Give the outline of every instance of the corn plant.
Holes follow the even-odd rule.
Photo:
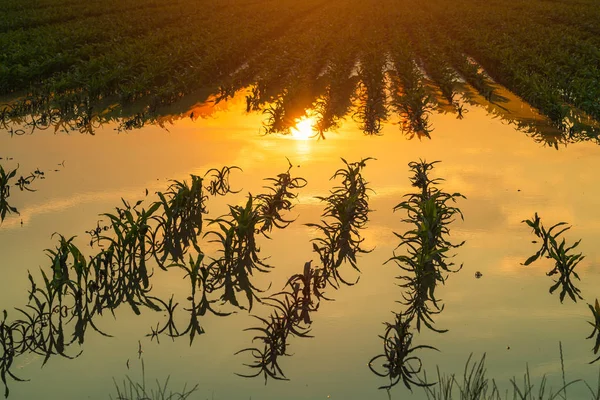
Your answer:
[[[197,239],[202,232],[203,222],[203,214],[207,213],[205,203],[208,197],[204,194],[203,179],[192,174],[190,186],[186,182],[174,181],[166,193],[158,193],[160,200],[160,205],[163,211],[163,215],[158,217],[158,228],[153,232],[161,238],[153,238],[153,243],[160,243],[160,248],[154,250],[154,254],[162,254],[162,258],[156,261],[161,268],[166,269],[165,263],[168,259],[177,262],[182,261],[190,245],[199,250]],[[215,181],[215,191],[220,189]]]
[[[413,346],[413,333],[410,332],[411,317],[406,317],[400,313],[395,315],[395,319],[394,323],[385,323],[386,327],[384,335],[379,337],[383,340],[384,346],[384,353],[373,357],[369,362],[369,367],[373,373],[381,377],[387,377],[390,381],[389,385],[380,386],[380,389],[390,389],[401,381],[411,391],[411,385],[424,387],[432,385],[418,380],[418,374],[422,372],[422,363],[419,357],[412,353],[421,349],[429,349],[438,350],[433,347],[425,345],[421,345]],[[379,365],[373,365],[382,359],[381,370]]]
[[[266,264],[259,254],[260,250],[257,243],[257,235],[262,234],[268,238],[267,233],[271,231],[273,226],[284,230],[292,221],[283,217],[281,212],[291,210],[292,206],[291,200],[296,196],[291,190],[302,188],[307,182],[302,178],[292,178],[290,174],[291,164],[288,170],[276,178],[268,178],[274,185],[268,188],[268,192],[254,197],[249,193],[245,206],[229,206],[229,214],[209,221],[209,226],[218,226],[218,228],[207,232],[205,236],[211,236],[211,242],[220,244],[221,257],[212,259],[208,267],[211,271],[212,283],[217,290],[223,289],[222,301],[240,308],[246,308],[239,303],[236,294],[240,292],[244,293],[248,302],[248,309],[252,308],[254,300],[261,300],[255,293],[263,291],[253,285],[250,278],[255,272],[264,273],[273,267]]]
[[[243,377],[252,378],[263,374],[266,383],[268,378],[279,380],[287,380],[282,368],[279,364],[280,357],[289,356],[287,349],[289,337],[309,338],[312,322],[310,314],[318,310],[321,299],[327,299],[323,292],[327,283],[321,269],[312,267],[310,261],[304,264],[304,273],[294,275],[290,278],[282,291],[262,299],[264,303],[272,307],[274,311],[268,318],[253,316],[261,322],[261,326],[249,328],[245,331],[255,331],[259,333],[253,338],[253,342],[262,343],[262,347],[258,345],[240,350],[235,354],[250,353],[254,360],[253,364],[243,364],[252,369],[256,369],[256,373],[248,374],[237,374]]]
[[[384,59],[382,54],[371,53],[365,55],[362,59],[363,62],[359,72],[359,82],[356,93],[357,108],[353,115],[353,119],[359,123],[359,127],[366,135],[376,135],[380,134],[384,124],[387,120],[389,115],[385,90],[385,80],[383,70]]]
[[[246,330],[260,332],[252,341],[262,343],[262,347],[258,346],[243,349],[237,353],[250,353],[254,359],[254,363],[245,365],[257,371],[252,374],[239,374],[245,377],[255,377],[262,374],[266,381],[269,377],[275,379],[287,379],[280,364],[280,357],[287,356],[288,337],[309,338],[312,322],[311,314],[317,311],[322,300],[330,300],[325,293],[328,287],[338,288],[340,282],[347,283],[339,274],[338,269],[343,263],[348,263],[358,271],[356,255],[367,251],[361,248],[362,239],[360,233],[368,220],[368,206],[367,183],[362,176],[362,170],[370,159],[366,158],[358,162],[349,163],[342,159],[347,168],[337,170],[332,179],[342,178],[342,185],[333,189],[328,197],[318,197],[326,204],[323,216],[332,221],[323,221],[319,224],[306,224],[311,227],[315,227],[321,235],[313,240],[313,250],[319,254],[322,266],[313,267],[311,261],[304,264],[303,272],[290,277],[282,291],[264,298],[263,302],[271,307],[275,311],[267,318],[255,316],[263,325],[257,327],[253,327]],[[283,181],[288,182],[287,176]],[[306,184],[302,179],[301,184]]]
[[[266,178],[266,181],[273,185],[263,187],[269,192],[256,196],[259,203],[259,212],[263,217],[264,221],[260,231],[266,234],[274,228],[283,229],[293,222],[293,220],[287,220],[281,214],[282,211],[290,211],[293,207],[292,201],[297,198],[297,193],[292,192],[306,186],[307,182],[303,177],[292,177],[290,173],[292,166],[291,162],[288,160],[289,165],[288,170],[284,173],[279,174],[276,178]]]
[[[440,182],[441,178],[431,179],[429,173],[437,162],[428,163],[424,161],[408,163],[413,175],[410,179],[413,187],[418,188],[417,192],[405,195],[406,199],[395,207],[393,211],[404,211],[408,217],[401,220],[414,227],[403,234],[394,233],[401,241],[396,249],[405,249],[406,254],[396,254],[388,260],[396,263],[405,273],[398,278],[403,282],[399,286],[406,290],[401,303],[408,306],[404,314],[411,319],[416,317],[416,328],[420,331],[421,323],[433,331],[443,332],[433,326],[433,315],[438,314],[444,307],[438,303],[435,292],[438,283],[444,284],[446,279],[444,275],[459,270],[462,266],[454,269],[454,263],[449,260],[448,252],[452,249],[462,246],[464,242],[454,244],[446,238],[450,234],[449,226],[457,216],[463,218],[460,209],[451,205],[464,196],[459,193],[450,194],[442,191],[437,186]]]
[[[541,248],[533,255],[526,260],[523,265],[527,266],[541,257],[545,257],[554,260],[555,264],[553,269],[547,273],[548,277],[558,274],[558,278],[550,288],[550,293],[554,293],[560,286],[561,290],[559,297],[560,297],[561,304],[567,294],[576,303],[577,298],[582,299],[580,291],[574,284],[571,279],[574,277],[579,280],[579,276],[574,270],[575,268],[584,257],[581,253],[573,255],[572,250],[578,246],[581,240],[577,241],[572,246],[567,246],[564,238],[559,242],[559,236],[571,228],[566,222],[561,222],[554,225],[547,230],[542,224],[539,216],[535,212],[534,219],[522,221],[532,228],[534,233],[542,242]]]
[[[587,304],[591,311],[594,319],[593,322],[589,322],[592,327],[594,328],[588,339],[592,339],[596,336],[595,340],[596,340],[593,351],[596,356],[600,350],[600,305],[597,299],[596,300],[594,306]],[[590,363],[594,363],[600,360],[600,356],[590,362]]]
[[[10,197],[10,189],[11,187],[10,182],[15,176],[17,172],[18,168],[11,171],[6,171],[0,164],[0,223],[5,219],[7,214],[15,213],[18,214],[17,208],[10,206],[8,202],[8,198]]]
[[[342,179],[341,185],[332,189],[328,197],[316,197],[326,204],[322,219],[320,224],[310,223],[306,225],[315,228],[320,235],[312,239],[313,249],[319,256],[326,278],[333,287],[338,287],[340,282],[347,285],[355,284],[344,279],[338,269],[346,262],[359,273],[356,256],[361,253],[366,253],[370,251],[361,247],[363,240],[360,233],[368,221],[368,215],[370,211],[368,204],[368,191],[367,182],[362,175],[362,171],[366,164],[371,158],[366,158],[357,162],[349,163],[343,159],[342,160],[346,167],[338,169],[330,179]]]
[[[368,365],[376,375],[390,378],[390,384],[379,388],[389,390],[402,380],[405,386],[411,390],[411,384],[418,386],[432,386],[417,376],[421,371],[421,362],[418,357],[411,355],[412,351],[422,348],[435,348],[424,345],[412,347],[413,334],[409,331],[411,324],[415,323],[416,330],[420,332],[421,324],[438,333],[446,332],[435,327],[433,316],[440,313],[443,309],[435,295],[435,290],[438,284],[444,284],[446,279],[445,274],[458,271],[462,266],[453,269],[454,263],[448,260],[450,249],[462,246],[464,242],[453,244],[448,240],[449,226],[457,216],[463,217],[460,209],[450,204],[465,196],[458,193],[449,194],[436,187],[442,179],[438,178],[432,179],[429,174],[437,162],[420,161],[408,163],[413,176],[409,179],[417,192],[405,195],[406,199],[397,205],[394,210],[406,211],[407,217],[401,221],[414,226],[403,234],[394,233],[401,241],[396,250],[400,248],[405,249],[405,254],[395,254],[387,262],[394,261],[405,273],[397,278],[401,280],[399,286],[405,290],[401,304],[405,305],[407,310],[397,314],[395,323],[385,323],[386,331],[384,337],[384,353],[372,358]],[[384,363],[382,372],[372,364],[381,359]]]

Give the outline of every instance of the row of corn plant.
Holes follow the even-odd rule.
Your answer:
[[[420,359],[414,352],[420,349],[435,349],[425,345],[412,346],[413,337],[412,326],[419,332],[422,325],[438,333],[446,332],[434,326],[434,316],[442,311],[443,307],[435,292],[438,285],[445,284],[448,274],[456,272],[462,267],[454,268],[449,252],[465,243],[451,243],[448,237],[450,233],[449,226],[457,217],[463,218],[460,209],[452,205],[458,200],[465,197],[459,193],[446,193],[437,187],[441,180],[440,178],[431,179],[430,173],[437,162],[418,161],[409,163],[409,167],[413,175],[410,179],[412,186],[418,189],[415,193],[407,194],[406,199],[395,207],[393,211],[404,211],[406,215],[402,222],[410,224],[411,228],[403,234],[394,233],[401,241],[397,248],[403,252],[395,255],[387,261],[392,261],[404,272],[397,278],[402,282],[398,285],[403,289],[401,304],[405,306],[404,311],[395,314],[395,322],[386,324],[386,330],[383,336],[384,352],[372,358],[369,363],[369,368],[378,376],[388,378],[390,383],[379,388],[389,390],[401,381],[410,390],[411,385],[422,386],[423,384],[417,377],[423,371]]]
[[[257,333],[254,338],[255,346],[242,349],[238,353],[249,353],[255,361],[246,365],[252,372],[238,375],[245,377],[255,377],[263,375],[266,383],[268,379],[286,380],[287,378],[280,364],[280,358],[290,355],[287,350],[290,337],[305,338],[310,337],[311,326],[313,321],[311,315],[318,310],[322,300],[330,300],[326,295],[327,289],[338,289],[340,284],[353,285],[342,278],[338,270],[343,264],[348,264],[358,272],[357,255],[368,251],[361,247],[363,239],[360,233],[368,220],[368,186],[361,174],[370,158],[351,163],[344,160],[345,168],[338,169],[333,177],[342,179],[342,185],[333,189],[328,197],[319,197],[326,205],[321,224],[306,224],[317,229],[318,235],[313,240],[313,249],[319,256],[321,265],[313,266],[311,261],[305,263],[302,273],[292,275],[288,280],[283,290],[265,298],[264,303],[270,305],[273,311],[267,318],[255,316],[262,325],[246,329]]]
[[[113,213],[102,214],[105,222],[90,230],[91,244],[97,246],[99,252],[87,258],[75,243],[75,239],[57,235],[58,245],[47,251],[50,267],[40,271],[41,281],[29,273],[29,302],[25,307],[17,308],[17,317],[11,322],[4,318],[1,329],[0,376],[8,394],[8,378],[17,379],[12,370],[14,358],[27,353],[40,354],[44,359],[44,364],[53,356],[72,358],[81,354],[81,350],[73,350],[74,345],[80,348],[89,328],[107,336],[97,324],[98,318],[108,311],[113,314],[122,305],[127,304],[137,315],[145,308],[169,313],[169,321],[164,328],[153,329],[153,336],[166,331],[172,338],[188,333],[192,342],[196,334],[204,333],[197,320],[209,310],[218,315],[227,315],[214,310],[213,303],[230,303],[241,307],[228,291],[250,291],[252,286],[248,279],[253,262],[263,263],[253,258],[258,250],[252,236],[261,233],[265,235],[275,227],[284,228],[292,221],[282,213],[291,209],[296,190],[304,186],[307,181],[290,175],[291,163],[288,171],[270,179],[267,193],[256,196],[255,206],[248,212],[261,223],[244,232],[246,220],[239,217],[247,211],[244,207],[232,206],[230,214],[210,222],[221,225],[229,221],[228,236],[237,240],[236,255],[226,260],[221,257],[212,258],[206,263],[199,243],[203,233],[203,216],[209,196],[223,196],[233,192],[228,177],[237,167],[210,170],[204,178],[192,176],[191,183],[174,181],[167,191],[158,193],[159,200],[150,202],[146,208],[141,200],[133,204],[126,202]],[[191,285],[190,308],[186,310],[191,318],[188,327],[180,332],[174,321],[174,311],[177,305],[172,298],[167,301],[155,297],[151,294],[154,265],[166,270],[173,268],[183,269]],[[223,253],[228,251],[229,243],[223,243]],[[229,278],[231,285],[225,284]]]

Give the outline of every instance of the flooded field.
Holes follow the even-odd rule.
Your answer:
[[[228,179],[232,193],[222,196],[208,194],[203,231],[197,238],[206,266],[223,255],[223,247],[207,232],[220,230],[207,222],[228,213],[228,205],[246,207],[249,194],[270,193],[266,179],[289,170],[290,178],[303,177],[290,191],[291,210],[280,210],[287,227],[256,235],[257,259],[272,267],[264,274],[258,264],[250,277],[256,295],[250,313],[245,291],[236,288],[238,308],[216,292],[208,294],[212,310],[234,314],[227,316],[189,314],[190,279],[180,267],[161,270],[151,255],[146,256],[151,284],[132,292],[135,309],[123,298],[121,305],[97,314],[84,332],[77,330],[72,298],[64,314],[62,338],[50,330],[41,336],[47,340],[54,335],[54,347],[27,348],[16,354],[8,371],[31,382],[18,383],[6,374],[11,399],[39,398],[47,394],[67,399],[115,397],[113,378],[120,382],[128,375],[141,382],[141,353],[149,386],[170,375],[173,390],[198,383],[198,391],[190,397],[224,399],[387,398],[387,392],[377,388],[391,383],[369,371],[369,361],[383,352],[384,322],[395,323],[394,313],[406,312],[406,290],[396,276],[409,275],[389,258],[409,254],[396,235],[410,230],[407,212],[393,208],[417,190],[410,180],[409,162],[442,160],[427,172],[431,178],[444,178],[438,185],[443,193],[462,193],[449,205],[460,208],[465,221],[457,214],[447,221],[450,242],[463,245],[447,251],[449,268],[435,290],[439,309],[430,304],[433,329],[411,326],[413,346],[430,345],[440,350],[415,350],[432,382],[438,365],[443,372],[461,375],[470,353],[476,361],[485,353],[488,372],[502,390],[511,388],[509,378],[523,376],[527,364],[536,389],[545,373],[556,392],[562,385],[559,342],[562,346],[567,380],[586,379],[593,387],[599,367],[587,364],[596,358],[590,336],[593,316],[585,302],[593,304],[599,284],[597,238],[600,228],[600,215],[596,206],[596,167],[600,158],[595,142],[549,145],[490,113],[490,106],[467,106],[464,120],[447,113],[431,113],[432,139],[409,139],[402,131],[399,117],[393,116],[381,126],[380,135],[366,136],[358,123],[347,117],[325,140],[315,138],[316,119],[304,118],[286,135],[260,133],[269,116],[261,113],[246,113],[246,91],[227,102],[198,104],[163,128],[156,125],[119,133],[114,122],[97,129],[96,136],[38,131],[31,135],[1,137],[3,168],[44,172],[29,185],[33,192],[12,187],[9,203],[19,211],[7,215],[0,228],[2,262],[1,303],[8,312],[7,323],[23,316],[31,287],[28,271],[38,286],[43,285],[42,272],[52,275],[52,250],[59,244],[58,234],[71,238],[86,259],[101,251],[93,228],[112,225],[106,213],[118,214],[114,209],[144,199],[143,208],[158,200],[157,192],[167,193],[173,180],[190,182],[190,174],[202,177],[210,170],[232,165]],[[262,344],[251,340],[258,333],[245,330],[263,324],[251,314],[266,319],[274,310],[264,298],[281,292],[289,278],[304,272],[304,264],[323,265],[323,255],[312,248],[323,231],[307,224],[322,224],[326,201],[319,200],[342,182],[340,177],[330,180],[336,170],[346,167],[340,158],[352,163],[370,158],[359,171],[368,186],[368,220],[359,230],[360,248],[370,252],[356,254],[356,271],[349,259],[333,269],[353,287],[335,279],[321,287],[326,296],[310,314],[310,339],[288,335],[287,356],[279,356],[277,375],[290,381],[236,376],[260,372],[243,365],[255,363],[255,353],[237,351]],[[582,239],[576,250],[586,256],[575,268],[581,279],[571,278],[585,300],[559,299],[560,288],[552,295],[547,292],[557,278],[547,276],[555,261],[540,259],[525,267],[524,262],[539,250],[541,241],[523,221],[539,213],[546,228],[564,220],[573,227],[563,234],[569,244]],[[171,296],[180,304],[173,315],[180,337],[169,338],[168,313],[164,312]],[[392,398],[425,398],[424,391],[412,384],[413,395],[401,383],[390,391]],[[581,383],[568,387],[571,396],[587,396],[588,389]],[[186,331],[191,317],[199,326],[196,337]],[[529,106],[508,102],[505,109],[529,110]],[[162,312],[143,306],[148,297],[152,299]],[[543,125],[544,119],[528,111],[528,116]],[[112,228],[99,236],[114,236]],[[64,255],[69,266],[75,260]]]
[[[183,0],[165,2],[130,0],[78,3],[67,0],[7,0],[0,22],[0,311],[0,385],[10,399],[405,399],[600,399],[600,307],[598,303],[600,212],[597,206],[600,126],[599,9],[594,1],[562,2],[413,2],[409,0],[304,2],[218,0],[204,4]]]

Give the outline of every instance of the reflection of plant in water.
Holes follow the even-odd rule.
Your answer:
[[[436,332],[445,332],[434,327],[433,315],[440,313],[443,309],[435,295],[435,290],[438,283],[445,284],[444,274],[458,271],[452,268],[454,264],[448,261],[450,249],[462,246],[464,242],[453,244],[446,238],[449,234],[449,226],[457,215],[463,218],[460,209],[451,205],[458,199],[465,197],[458,193],[451,194],[444,192],[437,187],[441,178],[431,179],[429,173],[437,162],[428,163],[424,161],[408,163],[413,175],[410,179],[412,186],[418,189],[417,193],[406,194],[406,199],[397,205],[394,210],[404,210],[408,216],[401,221],[414,226],[403,234],[394,234],[402,240],[397,248],[406,249],[406,254],[395,254],[389,261],[393,261],[406,273],[398,278],[403,282],[399,286],[405,290],[401,303],[407,307],[403,313],[396,315],[396,322],[392,324],[386,323],[387,328],[384,338],[384,353],[373,358],[369,364],[372,371],[381,377],[390,377],[390,384],[380,388],[389,389],[401,380],[409,390],[411,383],[421,387],[424,383],[415,377],[421,370],[420,360],[415,356],[407,356],[414,350],[431,346],[421,346],[411,347],[412,335],[409,331],[410,326],[416,319],[416,330],[420,331],[422,323],[428,328]],[[377,371],[371,364],[378,359],[384,359],[385,373]],[[411,361],[417,363],[417,366],[411,365]]]
[[[383,377],[389,377],[390,381],[389,385],[380,386],[380,389],[390,389],[402,380],[405,386],[410,390],[412,384],[418,386],[427,386],[431,385],[422,382],[418,380],[417,375],[422,371],[422,363],[419,357],[412,354],[415,351],[421,349],[431,349],[438,350],[433,347],[424,345],[412,346],[413,335],[410,331],[410,324],[413,317],[406,317],[402,314],[396,314],[396,318],[394,324],[385,323],[386,327],[385,335],[381,336],[384,342],[384,354],[373,357],[369,362],[369,368],[377,375]],[[378,367],[372,364],[383,358],[383,372],[378,371]]]
[[[4,220],[7,214],[18,213],[17,208],[10,206],[8,202],[8,198],[10,197],[10,182],[15,176],[18,168],[11,171],[5,171],[3,167],[0,164],[0,222]]]
[[[433,327],[433,320],[432,315],[441,312],[444,306],[439,306],[438,301],[435,296],[435,289],[438,283],[445,283],[444,273],[457,272],[452,267],[453,263],[447,261],[449,249],[462,246],[463,242],[456,244],[451,243],[447,238],[449,234],[449,225],[457,215],[462,218],[461,210],[448,204],[465,197],[458,193],[451,194],[441,191],[436,186],[442,179],[430,179],[428,173],[436,163],[421,162],[411,162],[409,166],[414,175],[411,179],[412,186],[418,188],[419,192],[406,195],[407,199],[396,206],[393,211],[402,210],[407,213],[407,217],[401,221],[414,225],[412,229],[402,234],[395,234],[402,240],[398,247],[406,249],[407,255],[395,255],[390,259],[409,274],[399,277],[404,282],[399,285],[405,289],[403,304],[407,306],[405,313],[409,319],[416,317],[416,328],[420,331],[421,323],[435,331],[442,332]]]
[[[13,170],[6,171],[1,164],[0,167],[0,223],[5,219],[7,214],[15,213],[19,214],[17,208],[13,207],[8,204],[8,199],[10,196],[11,181],[15,179],[19,166]],[[37,169],[26,177],[21,176],[12,184],[17,187],[22,191],[27,191],[31,192],[36,191],[29,187],[34,180],[38,179],[45,179],[43,171]]]
[[[17,381],[23,382],[24,380],[16,376],[11,370],[12,364],[13,364],[16,350],[15,337],[15,331],[12,325],[7,322],[7,313],[5,309],[3,312],[3,318],[0,322],[0,379],[5,386],[5,397],[8,397],[10,391],[7,385],[7,376]]]
[[[596,298],[594,306],[588,304],[589,307],[593,315],[594,321],[588,323],[594,328],[588,339],[590,339],[596,336],[596,341],[593,350],[594,354],[598,354],[600,350],[600,304]],[[590,363],[594,363],[599,360],[600,360],[600,356],[599,356]]]
[[[21,175],[15,182],[12,182],[16,177],[19,166],[13,170],[5,170],[1,164],[0,167],[0,225],[7,215],[12,213],[19,214],[17,208],[13,207],[8,204],[8,199],[11,193],[10,191],[11,185],[18,187],[20,191],[35,192],[30,186],[34,181],[38,179],[42,180],[46,179],[44,170],[43,172],[38,168],[26,176]],[[58,165],[64,166],[64,162]],[[10,161],[13,158],[9,158]],[[55,170],[56,172],[60,170]]]
[[[305,263],[303,273],[291,276],[282,290],[262,300],[275,309],[268,318],[256,317],[263,326],[246,329],[259,332],[252,342],[261,342],[263,346],[245,348],[237,353],[250,353],[254,359],[254,363],[245,365],[258,371],[252,374],[239,374],[245,377],[255,377],[263,374],[266,382],[269,377],[276,379],[287,379],[279,363],[279,356],[287,356],[288,336],[309,337],[312,320],[310,314],[317,311],[322,299],[329,300],[325,295],[325,291],[329,286],[337,290],[340,281],[345,284],[352,285],[340,277],[338,269],[343,263],[348,263],[359,272],[356,262],[356,254],[367,252],[359,246],[363,240],[360,233],[368,220],[368,206],[367,183],[362,176],[362,171],[370,157],[357,162],[349,163],[342,159],[347,168],[336,171],[333,178],[342,178],[342,185],[334,188],[329,197],[318,197],[327,204],[323,216],[333,221],[307,225],[316,228],[321,235],[313,240],[313,249],[320,255],[321,267],[312,267],[311,262]]]
[[[342,184],[332,189],[329,196],[316,198],[326,203],[325,210],[321,217],[327,218],[319,224],[312,223],[307,226],[316,228],[321,235],[312,239],[314,251],[318,253],[324,269],[325,276],[329,283],[337,287],[340,281],[348,286],[352,284],[341,277],[338,269],[344,262],[348,262],[355,270],[359,271],[356,265],[356,254],[369,252],[361,247],[363,240],[359,231],[367,224],[369,211],[368,204],[368,193],[367,182],[362,176],[362,170],[371,158],[366,158],[357,162],[349,163],[343,159],[346,169],[338,169],[331,179],[342,178]]]
[[[410,137],[430,137],[430,133],[433,129],[429,120],[429,116],[434,108],[432,99],[428,91],[423,82],[422,75],[414,61],[408,50],[398,50],[394,56],[394,60],[396,69],[396,76],[394,76],[394,89],[392,92],[392,105],[397,111],[403,120],[401,125],[404,132]]]
[[[358,105],[353,117],[360,125],[359,127],[365,134],[372,135],[380,134],[383,127],[383,123],[387,120],[388,116],[387,102],[385,90],[385,79],[383,71],[384,60],[382,54],[371,54],[365,55],[359,73],[359,81],[357,89],[356,98]]]
[[[69,350],[73,344],[83,344],[88,326],[105,336],[93,320],[107,310],[112,313],[126,302],[137,315],[143,307],[168,313],[168,321],[162,326],[158,325],[152,332],[153,337],[163,333],[175,338],[189,333],[191,343],[195,336],[204,332],[198,320],[209,311],[217,315],[229,315],[214,309],[215,299],[209,296],[226,289],[222,276],[233,276],[241,268],[217,269],[218,259],[206,264],[198,240],[202,232],[202,216],[206,211],[206,192],[212,195],[224,195],[232,191],[228,181],[230,171],[238,167],[227,167],[221,170],[209,170],[210,180],[204,187],[202,178],[193,175],[191,183],[174,181],[167,191],[158,193],[159,200],[143,208],[142,201],[131,204],[123,200],[123,206],[117,208],[114,214],[107,213],[108,224],[88,231],[92,238],[92,244],[98,244],[99,252],[87,259],[75,244],[73,239],[58,235],[59,243],[55,249],[46,250],[50,260],[50,276],[42,269],[42,286],[29,274],[31,285],[29,303],[23,308],[17,308],[21,317],[9,324],[4,317],[1,327],[0,375],[6,387],[8,377],[18,380],[11,371],[14,357],[30,352],[44,356],[44,365],[53,354],[68,358],[76,357],[81,351],[71,356]],[[254,199],[250,196],[246,207],[230,207],[230,216],[214,220],[234,233],[230,236],[241,240],[242,245],[235,247],[235,256],[231,261],[245,268],[264,264],[257,256],[257,249],[253,238],[255,233],[269,232],[273,226],[282,228],[292,222],[281,213],[292,208],[291,200],[296,196],[293,190],[304,187],[306,180],[290,176],[291,163],[287,171],[269,180],[275,184],[267,189],[271,191]],[[184,310],[191,316],[187,329],[178,330],[173,316],[178,305],[172,298],[167,302],[150,295],[152,274],[150,260],[155,260],[160,267],[167,270],[171,267],[183,268],[191,285],[190,306]],[[253,287],[246,278],[252,273],[251,269],[244,271],[246,277],[243,285],[234,280],[235,287],[253,296]],[[191,249],[197,254],[190,254],[187,265],[183,261]],[[231,300],[220,294],[221,299]]]
[[[542,246],[536,253],[525,261],[523,265],[528,265],[535,261],[539,258],[544,257],[555,260],[555,265],[553,269],[546,274],[549,276],[559,274],[558,279],[555,284],[550,287],[550,294],[561,286],[560,301],[563,302],[566,294],[576,303],[577,298],[581,299],[580,290],[572,283],[571,276],[580,279],[578,275],[574,270],[580,261],[584,258],[581,253],[574,255],[571,251],[577,247],[582,240],[577,241],[572,246],[567,246],[564,238],[558,243],[558,239],[560,235],[571,228],[570,226],[562,228],[557,232],[553,233],[555,229],[565,226],[567,222],[561,222],[554,225],[547,230],[542,226],[540,217],[536,213],[533,219],[523,221],[533,229],[534,234],[542,240]]]
[[[251,347],[240,350],[236,354],[248,352],[254,359],[253,364],[243,364],[258,371],[252,374],[237,374],[244,377],[256,377],[262,374],[266,382],[269,377],[278,380],[288,380],[279,364],[279,356],[290,356],[286,351],[289,336],[306,338],[311,337],[309,334],[312,321],[310,317],[310,313],[318,310],[320,301],[324,297],[323,290],[327,284],[320,269],[311,267],[311,262],[306,262],[304,268],[304,273],[292,276],[288,281],[283,291],[263,299],[264,303],[274,308],[274,312],[267,318],[255,316],[263,325],[246,329],[248,331],[257,331],[258,335],[253,338],[252,342],[261,342],[262,346]]]

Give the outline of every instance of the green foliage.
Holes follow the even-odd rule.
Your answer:
[[[189,13],[189,1],[153,2],[111,0],[99,7],[97,0],[70,7],[59,6],[65,0],[48,0],[53,6],[44,8],[48,15],[30,3],[7,9],[0,20],[0,94],[11,94],[9,104],[0,106],[0,125],[14,135],[46,128],[92,134],[101,124],[117,120],[121,130],[136,129],[150,123],[160,124],[191,115],[183,96],[196,96],[199,89],[213,88],[212,93],[195,101],[224,101],[249,88],[245,94],[248,112],[264,112],[263,133],[289,133],[298,118],[310,111],[318,116],[316,127],[319,137],[338,126],[342,117],[350,115],[366,134],[380,134],[392,111],[400,116],[399,125],[408,136],[429,137],[433,129],[430,117],[435,110],[453,113],[462,119],[466,113],[465,102],[505,111],[505,99],[498,95],[502,84],[548,117],[549,124],[499,111],[503,118],[547,145],[599,140],[598,120],[600,116],[597,29],[593,28],[600,14],[589,0],[573,5],[560,0],[551,7],[539,1],[522,4],[494,4],[487,8],[472,0],[460,0],[456,5],[436,0],[421,8],[392,1],[319,1],[298,2],[267,0],[249,4],[228,0],[218,0],[204,7],[202,13]],[[472,88],[484,98],[471,96]],[[235,18],[236,30],[228,22]]]
[[[554,225],[547,230],[542,226],[540,217],[536,213],[533,219],[522,221],[532,228],[535,235],[542,240],[542,246],[537,252],[526,260],[523,265],[528,265],[542,257],[554,260],[555,264],[554,268],[546,274],[552,276],[558,274],[558,278],[555,283],[550,288],[550,294],[561,286],[560,298],[561,304],[567,294],[576,303],[577,298],[581,299],[580,290],[576,287],[572,281],[572,276],[579,280],[579,276],[574,270],[575,268],[584,257],[581,253],[573,254],[572,251],[580,244],[581,240],[577,241],[572,246],[567,246],[564,237],[559,243],[559,236],[571,228],[566,222],[561,222]]]
[[[412,341],[413,335],[410,331],[410,325],[412,318],[407,318],[400,314],[396,314],[396,318],[394,323],[385,323],[386,327],[385,333],[382,337],[384,344],[384,354],[373,357],[369,362],[369,367],[374,374],[383,377],[388,377],[391,384],[382,386],[379,389],[390,389],[401,381],[410,390],[412,390],[410,385],[425,387],[431,385],[418,380],[418,374],[422,372],[422,363],[419,357],[412,354],[415,351],[421,349],[429,349],[438,350],[433,347],[424,345],[413,346]],[[383,360],[383,368],[384,372],[380,372],[377,366],[372,365],[380,359]]]
[[[254,373],[237,375],[245,377],[256,377],[262,374],[265,379],[287,380],[280,363],[280,357],[289,356],[287,350],[289,337],[309,338],[312,322],[311,314],[318,310],[322,299],[331,300],[324,295],[328,288],[338,289],[339,283],[350,284],[339,276],[338,268],[348,262],[357,272],[357,254],[367,252],[360,247],[362,240],[360,233],[368,220],[368,193],[367,183],[362,176],[362,171],[370,159],[366,158],[352,164],[342,159],[346,167],[337,170],[332,179],[338,178],[342,179],[342,184],[332,189],[328,197],[317,197],[326,204],[323,216],[327,219],[318,224],[306,224],[311,227],[315,227],[320,235],[313,239],[313,250],[319,254],[321,265],[313,267],[311,261],[305,263],[302,274],[291,275],[282,291],[264,298],[263,302],[274,309],[268,318],[254,316],[261,322],[261,326],[245,329],[257,333],[252,341],[263,344],[239,350],[236,354],[249,352],[255,361],[247,365]],[[290,182],[289,177],[280,178],[276,185],[281,192],[285,186],[280,182]],[[299,181],[304,186],[305,180]]]
[[[413,335],[410,331],[411,324],[415,323],[417,331],[421,331],[421,324],[438,333],[446,331],[435,328],[433,316],[440,313],[443,309],[434,293],[438,283],[444,284],[446,279],[445,274],[456,272],[461,268],[453,269],[453,263],[449,261],[448,250],[462,246],[464,242],[453,244],[448,240],[449,226],[457,215],[463,218],[460,209],[450,204],[463,197],[460,193],[448,194],[437,187],[442,178],[432,179],[429,174],[437,162],[429,163],[422,161],[408,163],[413,175],[410,179],[412,186],[416,188],[417,192],[405,195],[405,199],[393,209],[404,211],[408,216],[401,221],[409,224],[413,227],[403,234],[394,233],[401,241],[397,248],[405,250],[404,254],[396,254],[387,261],[394,261],[405,273],[398,278],[403,282],[399,285],[404,290],[402,304],[407,308],[396,316],[395,324],[386,323],[386,332],[384,338],[384,353],[373,358],[369,364],[370,369],[379,376],[390,378],[390,384],[379,388],[389,390],[402,380],[405,386],[411,390],[411,384],[418,386],[430,386],[417,376],[421,371],[421,360],[411,352],[423,348],[435,349],[429,345],[412,346]],[[372,365],[376,360],[383,360],[383,372]]]
[[[600,305],[597,299],[596,300],[594,306],[588,304],[593,316],[594,320],[588,323],[594,328],[588,339],[592,339],[596,335],[596,341],[593,350],[594,354],[598,354],[600,350]],[[594,363],[599,360],[600,360],[600,356],[599,356],[590,363]]]
[[[18,168],[11,171],[5,171],[3,167],[0,164],[0,223],[5,219],[7,214],[16,213],[18,214],[18,210],[14,207],[10,206],[8,202],[8,198],[10,197],[10,189],[11,187],[10,182],[15,176],[17,172]]]
[[[319,256],[327,280],[333,287],[338,287],[340,282],[347,285],[355,284],[344,279],[339,272],[339,268],[344,262],[348,262],[355,270],[359,272],[356,258],[357,254],[370,252],[361,247],[363,240],[360,233],[368,221],[368,215],[371,210],[368,207],[368,189],[366,180],[362,176],[362,170],[371,158],[366,158],[351,164],[342,159],[347,168],[337,170],[331,179],[342,178],[341,186],[334,187],[328,197],[316,197],[326,204],[322,219],[320,224],[311,223],[306,225],[317,229],[320,235],[313,239],[313,249]]]
[[[398,278],[403,282],[399,285],[405,290],[402,303],[408,307],[404,313],[410,319],[416,318],[416,328],[420,331],[421,323],[433,331],[442,332],[433,326],[433,315],[442,311],[443,306],[439,305],[434,292],[438,283],[445,284],[445,274],[458,271],[452,268],[454,264],[448,260],[450,250],[462,246],[464,242],[453,244],[447,238],[450,233],[449,226],[457,215],[463,218],[460,209],[450,205],[460,198],[465,198],[459,193],[451,194],[444,192],[437,187],[441,179],[431,179],[429,173],[437,162],[429,163],[421,161],[408,164],[412,172],[411,183],[419,192],[405,195],[406,199],[395,207],[394,211],[404,211],[408,217],[401,221],[411,224],[413,228],[402,234],[394,233],[401,241],[397,248],[405,249],[406,253],[395,255],[388,261],[393,261],[406,273]]]

